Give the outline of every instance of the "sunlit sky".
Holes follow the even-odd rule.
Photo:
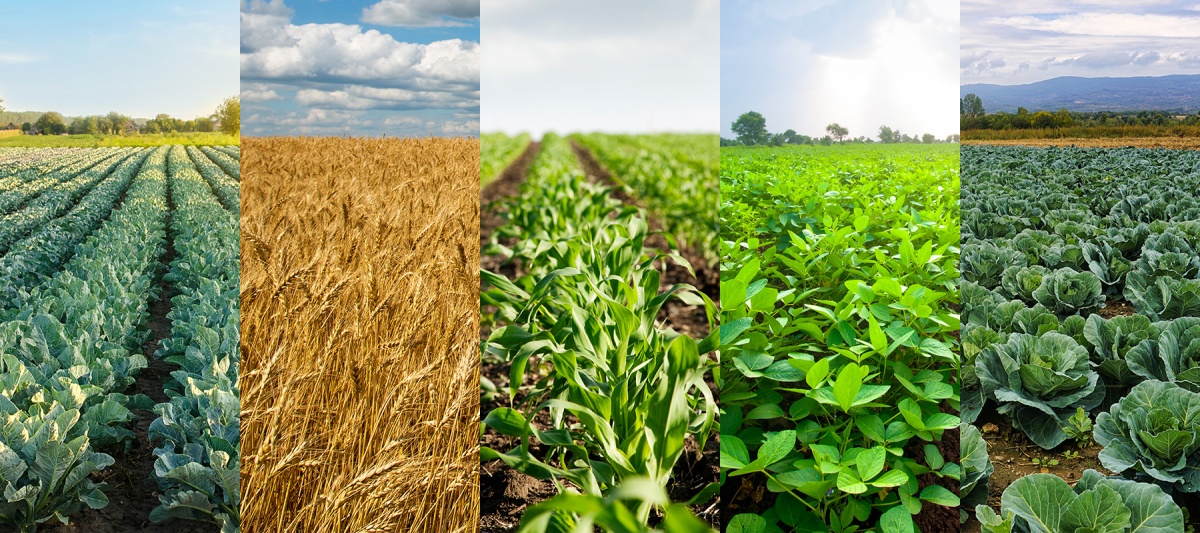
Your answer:
[[[486,48],[482,57],[482,130],[532,133],[586,131],[632,132],[661,131],[717,131],[720,83],[719,40],[721,24],[718,0],[614,0],[599,2],[548,0],[490,0],[482,6],[482,42]]]
[[[1200,73],[1200,3],[1196,0],[1142,0],[1135,2],[1118,0],[962,0],[961,80],[963,84],[988,83],[1007,85],[1033,82],[1060,76],[1106,77],[1151,76]]]
[[[480,0],[241,0],[241,26],[242,126],[244,135],[338,135],[371,136],[477,135],[479,131],[479,6]]]
[[[721,6],[720,59],[720,128],[723,136],[734,137],[730,126],[741,114],[752,110],[763,114],[769,132],[776,133],[791,129],[802,135],[823,136],[827,125],[835,122],[849,129],[850,137],[877,137],[881,124],[911,135],[931,133],[941,138],[958,132],[958,105],[959,9],[957,0],[860,0],[792,2],[783,0],[725,0]]]
[[[0,2],[0,98],[8,111],[57,111],[67,116],[97,115],[115,111],[133,117],[150,118],[162,112],[183,119],[210,115],[225,98],[239,94],[237,1],[131,0],[116,2],[41,0]]]

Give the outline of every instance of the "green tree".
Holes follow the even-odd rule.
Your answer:
[[[236,95],[225,100],[216,110],[213,116],[214,119],[220,122],[220,130],[224,133],[232,135],[240,134],[240,100]]]
[[[848,129],[836,123],[832,123],[826,127],[826,131],[835,141],[840,143],[849,133]]]
[[[3,99],[0,99],[0,112],[4,112],[5,109],[3,105]]]
[[[889,127],[885,125],[881,125],[879,129],[878,137],[881,143],[895,143],[897,139],[897,132],[895,132]]]
[[[211,132],[214,130],[213,123],[212,119],[207,117],[199,117],[194,120],[195,124],[195,131],[200,132]]]
[[[1055,115],[1055,122],[1058,127],[1070,127],[1074,125],[1074,119],[1070,112],[1065,108],[1061,108]]]
[[[67,127],[63,116],[57,112],[46,112],[35,123],[36,128],[43,134],[59,135],[65,132]]]
[[[750,111],[741,115],[732,124],[731,129],[737,136],[738,141],[745,145],[751,145],[764,144],[767,140],[768,135],[765,124],[765,118],[758,112]]]
[[[925,144],[931,144],[935,142],[937,138],[933,134],[929,133],[922,134],[922,142]]]
[[[985,112],[981,98],[973,93],[971,93],[964,96],[960,101],[960,115],[962,115],[974,118],[983,116]]]
[[[1033,127],[1038,128],[1054,128],[1057,124],[1055,115],[1045,111],[1038,111],[1033,115],[1032,122]]]

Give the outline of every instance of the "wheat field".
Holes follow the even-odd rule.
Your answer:
[[[306,532],[476,531],[479,519],[478,450],[479,366],[478,345],[479,141],[468,139],[248,138],[242,140],[241,274],[242,396],[242,526],[245,533]]]

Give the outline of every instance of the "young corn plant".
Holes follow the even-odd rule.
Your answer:
[[[522,224],[522,241],[508,252],[521,259],[525,272],[513,279],[487,271],[480,273],[490,288],[481,294],[481,304],[493,307],[500,326],[490,334],[484,351],[510,364],[509,406],[494,409],[484,420],[485,425],[520,441],[512,450],[481,449],[483,461],[498,460],[534,478],[554,480],[561,495],[530,509],[522,524],[523,531],[590,531],[594,525],[614,531],[646,531],[654,509],[665,509],[664,525],[669,530],[700,524],[683,506],[671,505],[661,496],[690,434],[702,448],[713,429],[717,405],[703,378],[711,363],[701,356],[715,349],[716,334],[702,342],[658,325],[657,314],[672,299],[703,306],[712,330],[715,305],[690,285],[677,284],[662,290],[657,263],[671,259],[690,269],[676,254],[648,254],[643,246],[649,231],[643,214],[637,208],[623,208],[611,201],[605,188],[548,179],[508,210],[510,220]],[[549,142],[542,155],[553,159],[565,146]],[[550,449],[541,459],[533,455],[534,438]],[[531,423],[543,411],[549,416],[549,429]],[[552,217],[530,216],[545,209],[557,214]]]

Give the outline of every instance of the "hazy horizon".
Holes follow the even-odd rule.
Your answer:
[[[949,0],[855,0],[836,2],[828,0],[802,3],[727,0],[721,4],[721,135],[733,138],[731,124],[744,112],[755,111],[765,116],[767,130],[775,134],[790,129],[804,135],[821,137],[830,123],[837,123],[849,129],[849,137],[876,138],[882,125],[909,135],[934,134],[939,140],[958,132],[958,74],[955,62],[958,55],[958,2]]]

